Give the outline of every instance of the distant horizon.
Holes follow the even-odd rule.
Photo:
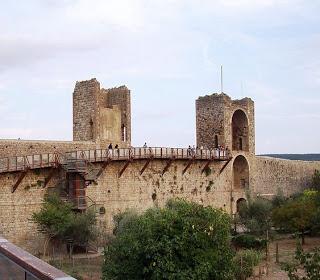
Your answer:
[[[233,99],[250,98],[255,102],[256,154],[293,154],[320,153],[318,124],[320,120],[320,51],[320,18],[318,14],[320,2],[295,0],[289,1],[205,0],[199,5],[198,1],[138,1],[95,0],[94,5],[88,0],[41,1],[31,0],[17,4],[13,1],[3,1],[0,13],[0,24],[4,27],[0,36],[0,138],[35,140],[39,139],[72,141],[72,93],[76,81],[97,78],[103,88],[125,85],[131,90],[132,124],[132,146],[142,146],[144,142],[151,146],[187,147],[196,143],[195,98],[220,91],[220,68],[223,64],[223,91]]]

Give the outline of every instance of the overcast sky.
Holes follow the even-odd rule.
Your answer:
[[[72,94],[75,81],[96,77],[105,88],[126,84],[132,91],[132,129],[133,145],[142,145],[145,141],[151,146],[186,146],[195,142],[195,99],[199,96],[220,91],[219,71],[222,63],[224,71],[224,91],[233,98],[251,97],[255,101],[256,119],[256,153],[298,153],[319,152],[320,124],[320,1],[277,0],[228,0],[162,1],[56,0],[22,1],[0,0],[0,138],[45,139],[72,140]]]

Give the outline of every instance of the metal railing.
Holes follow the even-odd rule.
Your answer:
[[[73,151],[63,154],[55,152],[55,153],[36,154],[24,156],[19,156],[0,158],[0,173],[8,172],[21,171],[32,169],[52,167],[56,167],[62,164],[67,164],[68,161],[77,160],[85,160],[89,162],[100,162],[112,160],[129,160],[148,159],[152,158],[159,159],[186,159],[209,160],[227,160],[231,158],[231,154],[228,150],[216,149],[211,150],[203,149],[176,148],[154,147],[142,148],[137,148],[104,149],[102,149]]]

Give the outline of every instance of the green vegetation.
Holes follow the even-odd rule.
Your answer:
[[[260,236],[265,235],[267,230],[271,231],[270,230],[272,225],[271,218],[271,212],[273,207],[271,202],[263,198],[259,198],[253,199],[248,195],[248,202],[241,203],[239,209],[239,220],[241,224],[245,226],[246,230],[255,235]]]
[[[312,178],[312,188],[318,191],[320,191],[320,172],[319,170],[315,170]]]
[[[80,245],[85,246],[89,241],[94,239],[96,235],[95,224],[96,221],[94,212],[90,211],[83,213],[77,213],[72,210],[72,205],[63,201],[56,195],[47,195],[43,205],[39,212],[33,214],[32,219],[38,226],[39,231],[47,234],[48,240],[53,239],[70,245],[70,254],[72,254],[72,249],[74,245]],[[45,248],[44,250],[44,256],[45,254]]]
[[[275,226],[279,228],[288,232],[301,233],[302,240],[302,244],[306,243],[304,237],[306,231],[312,229],[312,223],[315,217],[315,213],[317,212],[316,197],[317,192],[311,191],[305,191],[304,193],[298,196],[288,200],[282,205],[276,208],[272,212],[272,219]]]
[[[232,243],[233,243],[235,247],[240,248],[251,249],[255,249],[260,250],[265,248],[266,246],[266,242],[268,242],[264,239],[257,238],[256,236],[249,234],[241,234],[234,236],[232,239]]]
[[[299,242],[296,250],[295,257],[295,261],[290,263],[283,263],[282,267],[288,274],[289,280],[316,280],[320,279],[320,248],[316,248],[310,252],[304,252]]]
[[[122,215],[122,219],[117,218],[117,227],[115,231],[115,239],[105,249],[105,261],[103,267],[103,279],[222,279],[233,279],[234,255],[230,245],[230,220],[228,215],[222,211],[181,200],[170,200],[163,209],[153,208],[140,215],[130,213]]]
[[[235,264],[235,271],[234,276],[235,274],[235,279],[240,280],[244,280],[251,276],[252,275],[254,266],[258,265],[262,258],[261,253],[258,252],[254,250],[245,250],[238,252],[238,253],[234,259]]]

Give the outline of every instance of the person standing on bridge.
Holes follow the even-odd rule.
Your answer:
[[[112,148],[112,143],[110,143],[108,147],[108,153],[111,157],[113,153],[112,154],[113,146]]]

